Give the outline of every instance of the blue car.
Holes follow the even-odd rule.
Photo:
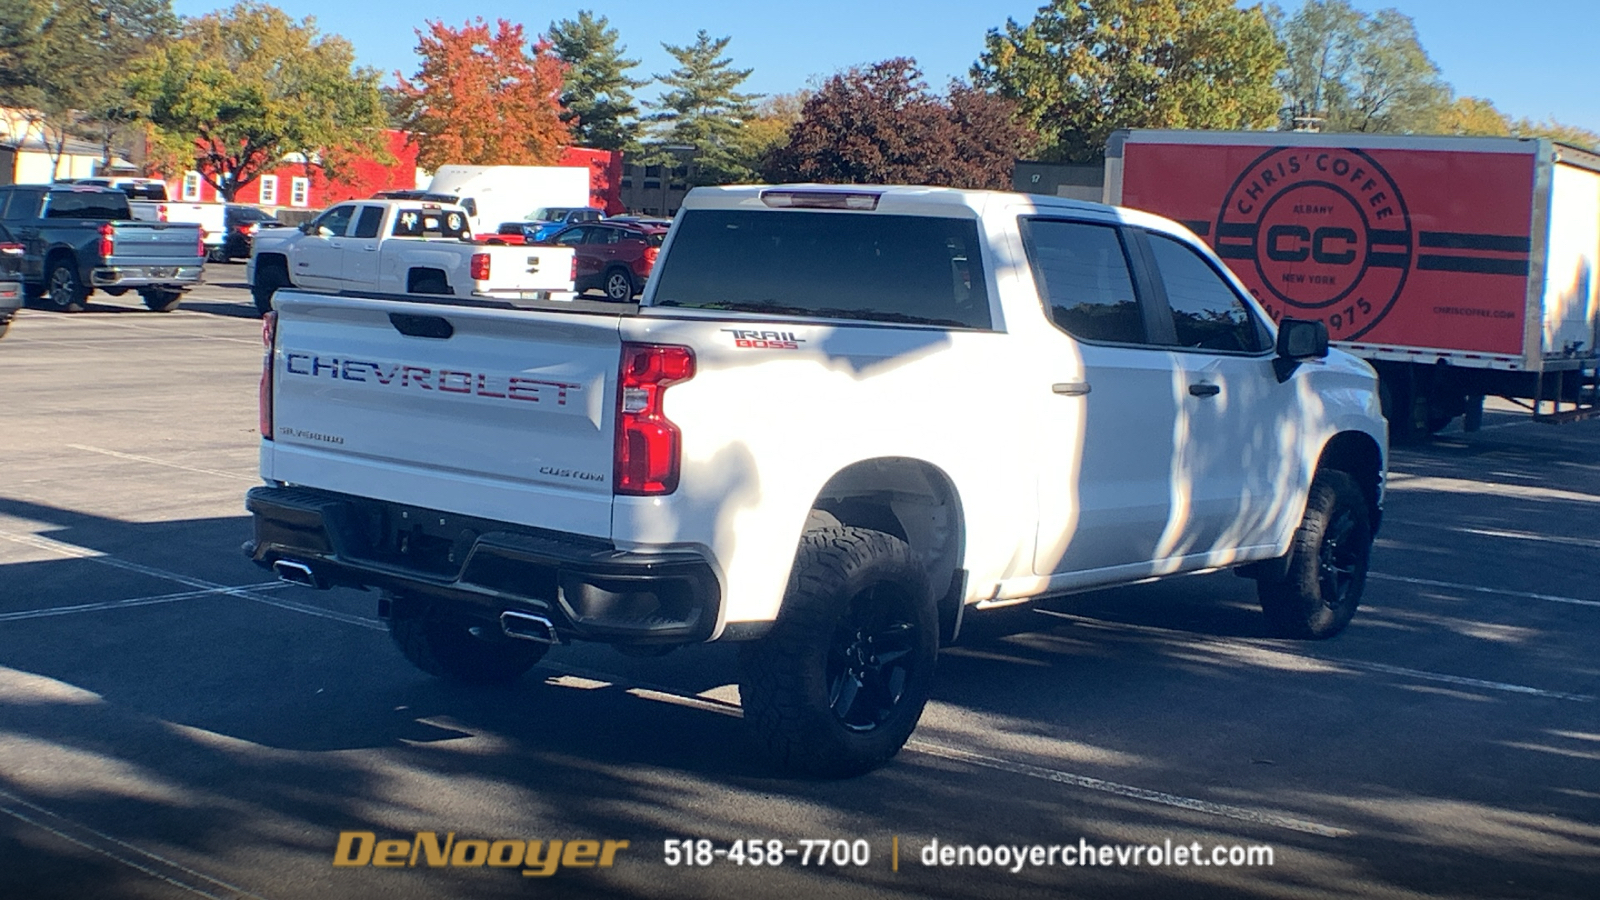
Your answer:
[[[522,234],[527,243],[543,242],[565,227],[574,224],[597,220],[603,217],[604,213],[602,209],[587,207],[575,208],[554,207],[537,209],[530,221],[502,223],[497,231],[501,234]]]

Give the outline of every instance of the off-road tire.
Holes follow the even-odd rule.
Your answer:
[[[895,757],[914,729],[928,698],[938,647],[938,620],[925,572],[905,542],[882,532],[847,525],[812,529],[803,535],[780,612],[771,633],[743,648],[740,660],[740,691],[746,721],[758,746],[776,766],[791,773],[821,777],[846,777],[872,770]]]
[[[261,316],[273,310],[272,297],[278,289],[292,286],[286,272],[281,269],[279,263],[263,267],[259,265],[255,272],[255,278],[251,288],[254,304]]]
[[[54,261],[46,273],[44,298],[50,307],[63,312],[82,312],[89,292],[84,288],[78,275],[76,264],[73,260],[66,258]]]
[[[1258,597],[1270,630],[1277,636],[1301,639],[1328,639],[1342,631],[1354,615],[1365,585],[1373,536],[1366,502],[1358,485],[1348,474],[1335,470],[1321,470],[1311,484],[1305,515],[1292,540],[1287,576],[1280,581],[1258,581]]]
[[[484,626],[485,638],[473,634],[468,623],[440,614],[427,603],[393,595],[388,623],[390,636],[404,657],[419,669],[434,676],[468,684],[504,684],[514,681],[539,662],[549,648],[547,644],[504,637]]]
[[[156,289],[140,291],[141,298],[148,309],[154,312],[166,313],[176,310],[180,305],[183,295],[181,291]]]

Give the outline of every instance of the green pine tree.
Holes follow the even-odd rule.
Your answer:
[[[563,109],[562,120],[571,125],[574,142],[580,146],[609,150],[631,149],[636,146],[639,134],[638,110],[632,91],[650,82],[626,76],[626,71],[638,65],[640,61],[623,57],[626,49],[618,43],[619,34],[605,16],[595,17],[591,10],[581,10],[576,20],[563,20],[550,24],[548,38],[557,57],[569,65],[560,100]]]
[[[755,114],[753,104],[761,95],[740,93],[737,89],[754,70],[732,68],[731,59],[722,55],[731,38],[712,39],[702,28],[693,44],[680,47],[662,44],[680,65],[667,75],[654,76],[669,89],[650,106],[654,152],[646,155],[645,163],[673,164],[672,146],[689,146],[696,149],[696,184],[740,183],[755,178],[740,140],[745,123]]]

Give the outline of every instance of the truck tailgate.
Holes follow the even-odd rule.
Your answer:
[[[280,291],[274,301],[279,315],[273,365],[273,438],[262,445],[262,474],[266,479],[472,516],[599,537],[610,537],[615,396],[620,347],[617,315],[497,309]]]
[[[200,258],[198,226],[191,223],[121,222],[114,223],[113,244],[115,264],[130,265],[157,262],[186,263]]]

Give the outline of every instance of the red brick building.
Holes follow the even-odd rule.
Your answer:
[[[406,132],[391,130],[387,132],[387,148],[395,161],[389,165],[370,158],[358,159],[348,166],[339,180],[330,179],[321,168],[288,159],[242,188],[233,201],[277,208],[317,209],[346,200],[369,197],[378,191],[426,187],[429,176],[416,165],[418,147],[408,142]],[[589,167],[592,203],[615,215],[623,211],[620,195],[622,153],[573,147],[565,150],[560,165]],[[191,201],[215,201],[221,199],[217,191],[193,170],[169,183],[169,196]]]

